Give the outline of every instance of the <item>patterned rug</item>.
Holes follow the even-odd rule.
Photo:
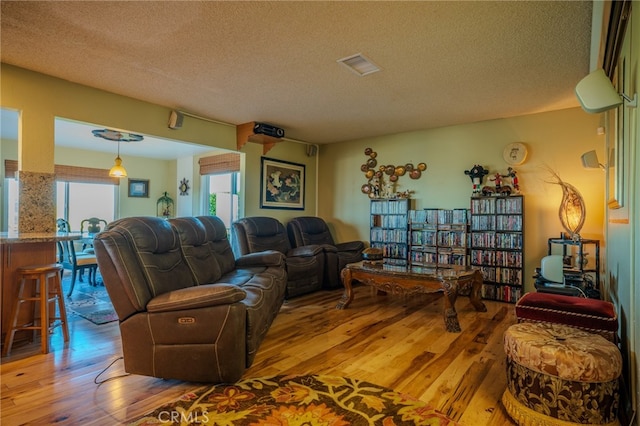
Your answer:
[[[97,279],[98,285],[94,287],[88,283],[86,277],[83,282],[77,280],[71,297],[65,297],[65,304],[68,315],[72,316],[76,315],[90,321],[97,325],[99,325],[119,320],[118,319],[106,290],[102,282],[102,277],[98,274]],[[71,280],[69,271],[65,271],[64,277],[62,281],[63,293],[68,294]],[[70,322],[73,319],[69,318]]]
[[[89,308],[87,312],[82,311],[87,309],[84,307],[75,308],[69,307],[69,310],[81,317],[88,320],[97,325],[105,324],[111,322],[117,321],[118,319],[117,315],[113,309],[113,308],[102,309],[98,310],[93,310],[96,308]]]
[[[206,386],[184,395],[180,399],[162,406],[128,424],[137,426],[148,425],[191,425],[242,426],[347,426],[454,425],[459,425],[426,403],[407,395],[367,382],[341,377],[318,375],[300,376],[277,376],[243,380],[231,385]]]

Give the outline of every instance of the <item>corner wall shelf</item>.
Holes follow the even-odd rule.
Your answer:
[[[267,154],[268,151],[274,147],[276,143],[280,142],[282,139],[277,138],[262,134],[255,134],[253,129],[254,129],[255,122],[250,122],[241,124],[236,127],[237,139],[237,150],[239,150],[248,142],[263,144],[263,155]]]

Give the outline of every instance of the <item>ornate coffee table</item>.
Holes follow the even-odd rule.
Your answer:
[[[470,290],[470,300],[476,311],[484,312],[488,310],[482,302],[480,296],[483,278],[479,270],[467,267],[441,268],[409,267],[377,264],[364,261],[356,263],[349,264],[340,272],[345,291],[336,309],[346,309],[353,299],[352,281],[355,280],[367,285],[373,286],[383,293],[406,294],[444,292],[444,318],[446,330],[450,332],[457,332],[461,331],[455,308],[455,303],[460,289]]]

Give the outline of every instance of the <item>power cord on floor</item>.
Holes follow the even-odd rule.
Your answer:
[[[105,368],[94,378],[94,383],[98,385],[100,385],[108,381],[119,378],[125,377],[131,374],[125,373],[120,375],[107,378],[101,381],[98,381],[99,377],[103,374],[107,372],[117,361],[122,360],[123,360],[123,356],[119,356],[119,357],[115,359]]]

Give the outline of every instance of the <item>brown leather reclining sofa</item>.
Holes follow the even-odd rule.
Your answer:
[[[168,221],[154,217],[129,217],[112,222],[107,229],[95,237],[94,245],[99,267],[107,290],[118,316],[126,371],[135,374],[197,382],[230,383],[237,381],[252,363],[259,346],[283,303],[287,279],[283,253],[267,251],[234,258],[224,225],[218,217],[179,218]]]

